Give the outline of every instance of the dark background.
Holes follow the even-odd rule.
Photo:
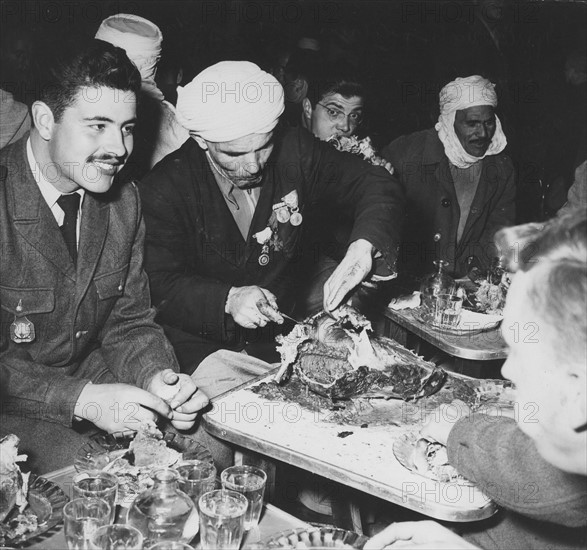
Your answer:
[[[369,90],[369,111],[365,129],[379,148],[400,135],[433,126],[438,116],[438,90],[455,77],[482,74],[496,83],[499,100],[498,113],[509,141],[508,150],[518,169],[519,221],[537,220],[551,215],[564,197],[576,165],[587,156],[585,141],[585,85],[570,84],[565,76],[565,64],[570,52],[584,53],[586,48],[587,4],[583,2],[491,0],[461,1],[399,0],[395,1],[305,0],[156,0],[35,0],[1,0],[1,16],[0,83],[18,99],[30,105],[35,95],[35,62],[57,42],[76,34],[94,35],[103,18],[120,12],[140,14],[156,23],[164,34],[164,49],[159,74],[182,67],[184,85],[208,65],[224,59],[249,59],[272,71],[280,62],[280,54],[293,46],[302,35],[319,39],[323,55],[334,63],[341,59],[356,66]]]

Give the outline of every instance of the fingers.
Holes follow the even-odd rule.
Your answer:
[[[167,402],[152,393],[137,387],[130,387],[128,394],[128,401],[135,401],[141,406],[157,413],[165,418],[172,418],[172,410]]]
[[[171,385],[175,384],[178,380],[179,378],[178,373],[177,373],[171,369],[166,369],[162,371],[162,380],[167,384]]]
[[[173,411],[173,419],[176,420],[181,414],[190,415],[195,415],[209,405],[209,399],[207,395],[199,389],[189,397],[190,398],[179,404]]]
[[[366,542],[363,548],[369,550],[381,549],[397,541],[411,541],[415,544],[423,542],[421,534],[432,535],[438,533],[437,527],[442,527],[431,521],[421,521],[419,522],[409,522],[393,523]]]

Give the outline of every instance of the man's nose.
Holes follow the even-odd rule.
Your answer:
[[[108,153],[114,156],[119,157],[124,157],[132,151],[132,140],[128,148],[124,136],[122,132],[118,130],[112,129],[107,135],[107,141],[105,147]]]
[[[343,114],[337,122],[337,129],[343,132],[349,132],[351,128],[350,117],[347,115]]]

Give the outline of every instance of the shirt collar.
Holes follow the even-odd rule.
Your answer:
[[[56,189],[45,177],[42,170],[37,162],[33,152],[30,138],[29,136],[26,147],[28,163],[34,178],[44,199],[50,208],[52,208],[63,193]],[[85,189],[81,188],[76,191],[81,196],[80,205],[80,208],[85,194]]]

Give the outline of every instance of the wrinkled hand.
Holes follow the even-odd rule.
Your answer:
[[[208,397],[198,388],[193,380],[189,375],[181,373],[177,373],[170,369],[166,369],[156,374],[151,381],[149,385],[149,391],[167,402],[172,410],[170,418],[173,426],[179,430],[186,430],[192,427],[197,417],[198,412],[207,406],[209,402]]]
[[[257,286],[246,286],[242,287],[232,287],[228,295],[225,311],[231,315],[236,323],[245,328],[250,328],[263,327],[270,321],[275,321],[279,323],[283,323],[283,318],[279,315],[272,318],[267,315],[267,310],[264,315],[259,309],[258,303],[268,303],[271,308],[277,313],[279,310],[275,296],[269,291]]]
[[[421,550],[429,549],[434,550],[474,550],[478,548],[445,527],[433,521],[419,521],[417,522],[409,522],[393,523],[365,543],[364,550],[376,550],[386,548],[416,549]]]
[[[74,414],[77,418],[88,420],[101,429],[109,433],[120,432],[136,432],[141,424],[147,421],[155,421],[158,415],[168,418],[172,418],[172,412],[170,407],[164,400],[150,392],[128,384],[117,383],[111,384],[96,384],[88,383],[83,389],[74,408]]]
[[[364,239],[359,239],[349,245],[346,255],[326,282],[324,286],[324,291],[323,306],[326,311],[331,311],[340,305],[344,298],[349,293],[365,279],[371,270],[373,261],[372,257],[374,249],[372,245]]]
[[[449,404],[443,404],[426,416],[423,426],[420,432],[421,437],[434,441],[446,446],[451,431],[457,421],[463,418],[470,416],[471,410],[465,402],[456,400]]]

